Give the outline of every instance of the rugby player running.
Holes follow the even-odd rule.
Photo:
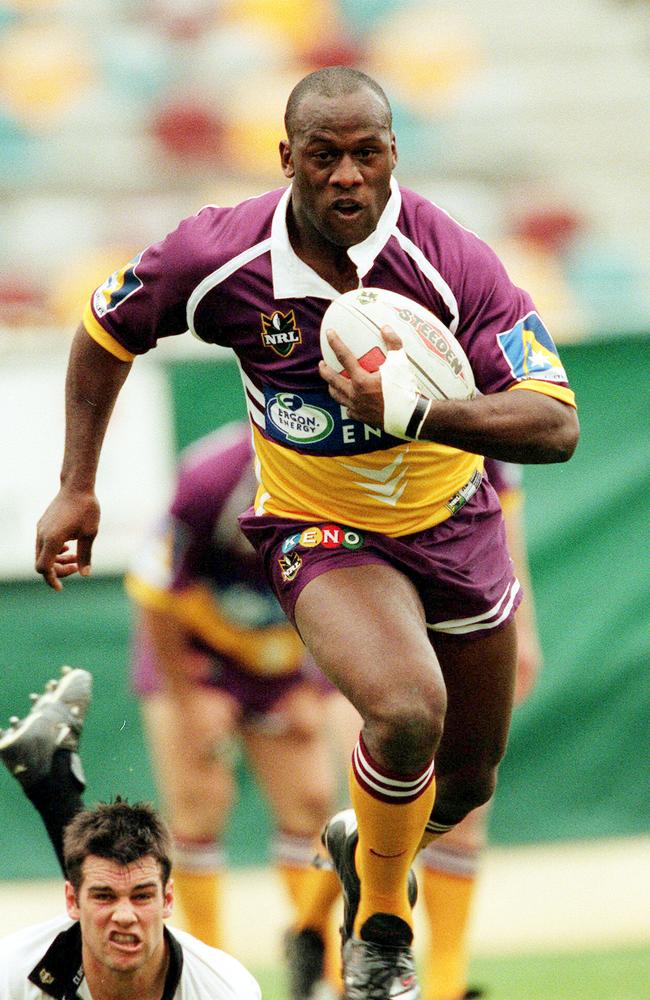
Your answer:
[[[261,554],[274,591],[321,668],[358,710],[364,722],[351,762],[350,791],[354,813],[330,822],[323,833],[347,899],[342,932],[346,1000],[419,997],[413,961],[409,869],[416,851],[492,796],[509,729],[516,667],[515,611],[522,595],[508,556],[499,501],[482,473],[483,456],[520,463],[561,462],[571,458],[579,435],[574,399],[552,340],[528,295],[512,283],[489,247],[425,198],[398,186],[392,176],[398,158],[389,102],[377,82],[350,67],[328,67],[306,76],[289,95],[279,161],[290,186],[228,208],[207,207],[128,263],[94,293],[72,344],[66,386],[67,430],[60,491],[42,516],[37,529],[36,569],[56,591],[71,572],[87,575],[100,512],[93,487],[103,439],[115,400],[134,360],[162,338],[190,330],[201,339],[233,348],[240,364],[261,480],[254,506],[241,517],[241,527]],[[386,329],[390,362],[373,375],[363,370],[335,334],[330,341],[350,377],[338,376],[320,360],[319,327],[326,307],[337,295],[361,286],[390,288],[427,306],[451,329],[469,357],[480,395],[465,401],[422,401],[408,381],[398,338]],[[269,324],[287,336],[268,337]]]

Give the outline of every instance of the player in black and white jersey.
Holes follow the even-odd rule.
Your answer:
[[[41,697],[24,721],[3,734],[0,745],[2,759],[35,799],[49,785],[54,757],[60,780],[55,793],[68,799],[69,811],[75,814],[64,829],[54,824],[46,809],[43,817],[54,845],[66,868],[65,915],[12,933],[0,941],[0,1000],[235,1000],[261,1000],[261,991],[255,979],[237,960],[182,931],[170,930],[165,923],[173,908],[169,830],[149,803],[130,804],[119,799],[87,809],[81,809],[80,782],[73,772],[78,737],[89,692],[90,677],[86,671],[72,669],[57,686]],[[31,751],[26,755],[21,751],[27,735]]]

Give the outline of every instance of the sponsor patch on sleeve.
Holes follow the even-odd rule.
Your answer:
[[[97,317],[101,318],[116,308],[132,294],[144,285],[135,272],[143,253],[139,253],[123,267],[112,274],[95,292],[93,298],[93,306]]]
[[[498,334],[497,339],[501,350],[510,368],[513,378],[518,381],[533,379],[554,382],[567,382],[568,379],[551,336],[536,312],[531,312],[521,319],[511,330]]]

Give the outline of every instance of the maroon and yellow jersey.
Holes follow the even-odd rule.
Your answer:
[[[339,293],[293,252],[285,223],[291,188],[274,191],[231,208],[206,207],[159,243],[150,246],[96,290],[83,318],[90,336],[125,361],[152,348],[160,338],[191,331],[203,341],[232,348],[238,358],[254,440],[259,480],[255,511],[299,520],[332,521],[396,536],[423,530],[449,518],[482,471],[482,457],[432,442],[407,442],[352,419],[331,397],[318,372],[321,320],[328,305]],[[544,393],[574,406],[574,398],[551,337],[526,292],[513,285],[495,254],[477,236],[459,225],[437,206],[393,181],[391,195],[375,231],[362,243],[348,249],[362,285],[384,287],[421,302],[447,325],[468,355],[480,393],[522,390]]]

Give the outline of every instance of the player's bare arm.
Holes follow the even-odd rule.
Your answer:
[[[569,461],[578,443],[579,427],[576,411],[568,404],[535,391],[522,390],[497,393],[468,400],[433,401],[420,434],[420,439],[434,441],[474,453],[510,462],[540,464]]]
[[[575,451],[579,435],[579,422],[574,408],[556,399],[535,391],[517,390],[486,395],[467,400],[432,400],[418,436],[420,440],[428,440],[503,461],[532,464],[541,464],[567,461]],[[377,372],[370,373],[363,369],[342,339],[332,332],[328,340],[349,377],[338,374],[323,361],[320,365],[320,374],[328,384],[330,394],[337,402],[346,407],[351,417],[373,426],[384,426],[384,410],[381,379]],[[382,331],[387,346],[392,350],[400,349],[402,343],[393,332],[386,327]]]
[[[99,457],[107,426],[117,397],[131,367],[131,363],[118,360],[90,337],[81,325],[75,335],[71,348],[66,381],[66,436],[60,490],[39,521],[37,527],[35,568],[49,586],[58,591],[62,589],[61,579],[75,572],[86,575],[90,572],[91,550],[99,526],[100,510],[94,488]],[[77,542],[76,554],[70,550],[69,541]]]

